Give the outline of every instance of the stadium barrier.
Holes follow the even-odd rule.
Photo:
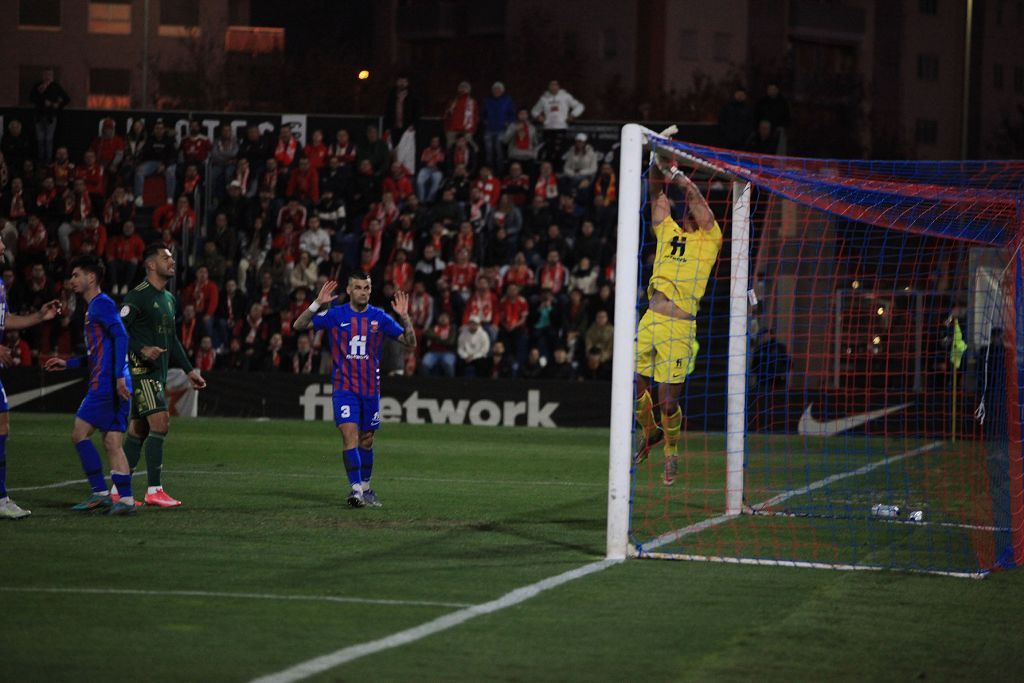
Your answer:
[[[580,427],[604,427],[609,420],[610,384],[602,382],[584,384],[550,381],[415,378],[395,377],[384,380],[381,407],[381,421],[420,424],[465,424],[489,426]],[[189,390],[183,372],[174,368],[169,376],[168,397],[174,407],[171,414],[250,418],[332,420],[331,381],[328,376],[253,372],[205,372],[209,387],[199,393]],[[72,413],[77,409],[85,392],[86,371],[47,373],[34,368],[16,368],[4,371],[3,381],[12,410],[29,412]]]

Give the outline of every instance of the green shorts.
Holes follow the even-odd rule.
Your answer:
[[[141,419],[153,413],[168,411],[163,381],[153,378],[133,378],[134,389],[131,407],[131,419]]]

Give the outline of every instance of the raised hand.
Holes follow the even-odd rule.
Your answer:
[[[403,317],[408,314],[409,302],[409,298],[407,293],[403,290],[399,289],[396,292],[393,302],[394,311],[398,315]]]
[[[328,280],[321,289],[316,298],[316,302],[322,306],[331,302],[336,296],[335,292],[338,285],[337,281],[333,280]]]

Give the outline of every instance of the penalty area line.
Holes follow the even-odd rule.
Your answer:
[[[156,590],[101,588],[41,587],[22,587],[0,586],[0,592],[103,595],[118,595],[164,597],[189,597],[286,601],[325,602],[331,603],[362,604],[385,606],[401,606],[463,608],[473,606],[467,603],[409,600],[381,599],[338,596],[220,592],[187,590]]]
[[[376,653],[411,643],[452,628],[476,617],[491,614],[526,601],[546,591],[572,581],[601,571],[623,560],[601,560],[514,590],[495,600],[465,608],[422,624],[379,639],[345,647],[328,654],[305,661],[284,670],[254,679],[251,683],[288,683],[301,680],[329,670],[342,664]]]

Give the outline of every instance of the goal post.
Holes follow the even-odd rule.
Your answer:
[[[1024,161],[919,162],[812,159],[743,153],[677,141],[637,124],[621,129],[607,530],[607,558],[641,557],[856,570],[892,569],[974,577],[1024,563],[1024,464],[1021,405],[1024,399],[1024,302],[1020,258],[1024,235]],[[652,418],[666,437],[634,463],[636,391],[634,385],[636,332],[655,262],[660,282],[688,315],[645,317],[646,343],[656,338],[652,360],[673,388],[652,386],[645,430],[652,435]],[[655,156],[673,161],[693,179],[721,230],[687,224],[688,210],[681,188],[667,187],[674,223],[649,226],[645,180]]]

